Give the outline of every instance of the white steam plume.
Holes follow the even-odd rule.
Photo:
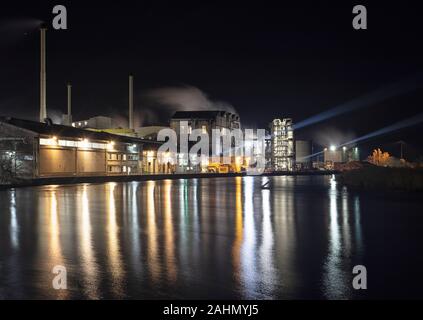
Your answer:
[[[236,112],[234,107],[228,103],[220,101],[214,101],[208,98],[208,97],[204,92],[197,88],[192,86],[182,86],[180,87],[165,87],[151,90],[143,94],[136,100],[141,102],[139,103],[136,102],[135,121],[137,126],[152,124],[166,124],[175,111],[181,111],[221,110],[231,112]]]

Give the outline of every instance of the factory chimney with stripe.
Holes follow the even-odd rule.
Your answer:
[[[133,130],[134,128],[133,109],[133,76],[131,73],[129,76],[129,129]]]
[[[71,95],[72,87],[71,83],[68,83],[67,86],[67,125],[70,126],[72,125],[72,99]]]
[[[40,111],[39,118],[40,122],[44,122],[47,117],[46,96],[46,30],[46,26],[43,24],[40,28]]]

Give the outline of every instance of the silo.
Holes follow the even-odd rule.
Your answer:
[[[296,140],[295,145],[295,155],[297,168],[302,169],[306,169],[311,168],[311,164],[312,160],[310,156],[311,154],[312,156],[312,142],[308,140]]]

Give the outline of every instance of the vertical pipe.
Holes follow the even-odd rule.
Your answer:
[[[131,73],[129,76],[129,129],[134,129],[133,116],[133,76]]]
[[[71,91],[72,87],[71,83],[68,83],[67,86],[67,107],[68,123],[67,123],[70,127],[72,124],[72,113],[71,102],[72,104],[71,97]]]
[[[46,99],[46,47],[45,49],[46,43],[46,27],[41,25],[40,32],[40,87],[40,122],[44,122],[44,119],[47,118]]]
[[[402,157],[399,159],[403,159],[403,141],[400,142],[401,148],[401,153],[400,157]]]

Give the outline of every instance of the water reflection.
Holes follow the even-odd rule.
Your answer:
[[[147,181],[147,219],[148,249],[148,261],[151,278],[152,282],[154,283],[158,281],[160,276],[161,270],[160,263],[158,260],[158,249],[157,228],[156,223],[155,200],[155,181]]]
[[[355,232],[356,248],[355,252],[358,257],[361,258],[363,253],[364,248],[363,247],[363,240],[361,227],[361,218],[360,203],[360,199],[357,195],[354,198],[354,224]]]
[[[241,276],[241,271],[242,273],[241,267],[240,254],[243,238],[243,219],[242,196],[242,177],[236,177],[235,180],[236,187],[235,200],[235,206],[236,210],[235,215],[235,240],[233,244],[232,253],[233,264],[234,270],[234,277],[236,278],[238,285],[238,290],[240,289],[238,284],[242,281]]]
[[[273,249],[274,239],[272,223],[271,219],[272,215],[270,200],[270,190],[264,188],[261,193],[262,199],[262,242],[260,248],[260,259],[262,280],[265,285],[266,294],[269,298],[272,295],[276,281],[276,275],[274,267],[274,254]],[[263,185],[269,181],[269,178],[264,177],[261,183]]]
[[[180,260],[183,264],[187,264],[188,254],[188,240],[189,242],[187,231],[187,227],[189,223],[189,217],[188,196],[188,192],[187,188],[188,180],[180,180],[178,188],[179,198],[178,200],[179,204],[179,216],[180,220],[179,227],[179,256]]]
[[[50,242],[49,240],[50,245],[51,255],[55,260],[55,264],[62,264],[63,259],[62,256],[60,242],[60,230],[58,212],[58,208],[56,192],[54,189],[50,191],[50,206],[49,222],[48,224],[50,228]]]
[[[0,256],[0,270],[3,274],[7,272],[7,279],[9,283],[19,283],[22,279],[22,272],[21,274],[22,267],[20,264],[20,256],[19,258],[20,250],[20,241],[19,243],[20,232],[19,221],[17,215],[16,190],[12,189],[8,195],[9,207],[10,219],[9,230],[10,242],[7,243],[11,246],[10,253],[11,257],[7,264],[4,264]],[[4,299],[5,294],[1,285],[1,280],[0,281],[0,299]],[[18,288],[17,292],[13,292],[13,298],[18,297],[22,292],[21,288]],[[0,253],[5,249],[0,242]],[[1,229],[0,234],[0,238],[3,231]],[[0,228],[1,226],[1,219],[0,221]],[[10,270],[10,272],[6,271]]]
[[[167,277],[168,281],[172,282],[176,282],[177,272],[176,263],[175,259],[174,232],[173,228],[172,205],[171,197],[172,187],[172,180],[164,180],[164,225],[165,245],[166,267],[167,273]]]
[[[237,177],[233,178],[152,181],[17,189],[0,194],[6,215],[0,215],[0,264],[6,267],[6,276],[0,275],[1,294],[12,291],[24,298],[205,298],[245,298],[254,299],[269,298],[350,298],[352,259],[359,260],[363,257],[364,243],[360,208],[366,204],[358,195],[352,197],[347,190],[339,190],[335,179],[328,181],[324,177],[313,184],[301,177]],[[56,265],[65,265],[69,274],[69,291],[56,291],[51,288],[52,268]],[[30,208],[18,200],[25,198],[38,205]],[[270,189],[260,189],[270,180]]]
[[[241,266],[242,273],[241,277],[243,281],[244,289],[244,294],[246,294],[246,298],[254,298],[250,295],[255,292],[257,283],[256,277],[258,276],[256,268],[257,264],[256,260],[257,256],[255,252],[256,240],[256,234],[254,218],[254,196],[253,189],[254,177],[245,177],[244,180],[244,225],[243,242],[241,252],[241,260],[242,268]]]
[[[79,247],[81,251],[81,255],[84,281],[84,288],[87,298],[92,299],[97,299],[101,296],[98,291],[98,269],[93,247],[92,234],[92,230],[90,212],[87,185],[84,185],[82,190],[81,209],[79,215]]]
[[[16,192],[14,188],[10,193],[10,233],[11,243],[13,248],[16,249],[19,247],[19,227],[17,219],[16,208]]]
[[[327,258],[324,267],[325,271],[324,280],[324,293],[327,298],[332,299],[344,299],[351,297],[352,291],[351,285],[353,264],[352,263],[353,253],[359,253],[361,250],[361,231],[359,206],[356,200],[354,203],[354,215],[350,216],[350,196],[345,188],[339,191],[335,177],[333,176],[330,181],[329,199],[330,203],[329,208],[330,215],[329,224],[329,245]],[[356,235],[354,243],[353,241],[351,227],[354,226]],[[350,223],[352,219],[354,223]],[[360,257],[356,254],[356,258]]]
[[[107,195],[108,202],[107,211],[107,238],[108,249],[107,256],[109,260],[109,267],[110,273],[112,280],[112,285],[111,289],[116,297],[121,298],[124,296],[124,289],[123,284],[124,270],[123,270],[121,253],[119,235],[119,228],[117,223],[116,210],[116,206],[115,191],[117,184],[115,183],[108,183],[105,188]]]
[[[65,266],[66,268],[64,261],[62,253],[62,248],[60,236],[61,234],[61,229],[58,209],[57,192],[57,186],[51,186],[48,196],[45,200],[49,203],[44,207],[48,208],[47,212],[47,225],[49,229],[48,236],[48,247],[49,253],[48,257],[50,258],[48,265],[48,269],[46,270],[46,274],[50,272],[56,266]],[[62,299],[66,298],[68,294],[67,294],[66,290],[59,290],[57,293],[57,298]],[[53,288],[51,284],[50,289],[53,292]],[[52,280],[52,277],[49,279]]]
[[[350,225],[349,218],[350,220],[349,203],[349,196],[347,192],[345,186],[342,190],[342,220],[343,238],[344,242],[343,249],[343,254],[347,256],[351,256],[351,234]]]
[[[303,239],[298,239],[297,232],[297,227],[295,221],[297,213],[294,206],[294,193],[292,188],[295,182],[291,177],[282,176],[273,179],[273,186],[271,190],[273,198],[273,211],[275,215],[274,227],[275,241],[275,259],[277,259],[278,268],[284,271],[273,274],[278,279],[273,285],[277,284],[286,291],[295,290],[302,278],[297,276],[298,268],[295,264],[295,259],[297,251],[298,242]]]
[[[132,192],[131,193],[130,205],[131,203],[130,210],[130,215],[131,219],[130,222],[130,226],[132,234],[132,258],[131,256],[133,266],[133,270],[138,279],[140,278],[140,274],[142,269],[140,264],[141,256],[140,232],[140,228],[138,214],[139,216],[138,199],[138,184],[134,182],[130,184]]]

